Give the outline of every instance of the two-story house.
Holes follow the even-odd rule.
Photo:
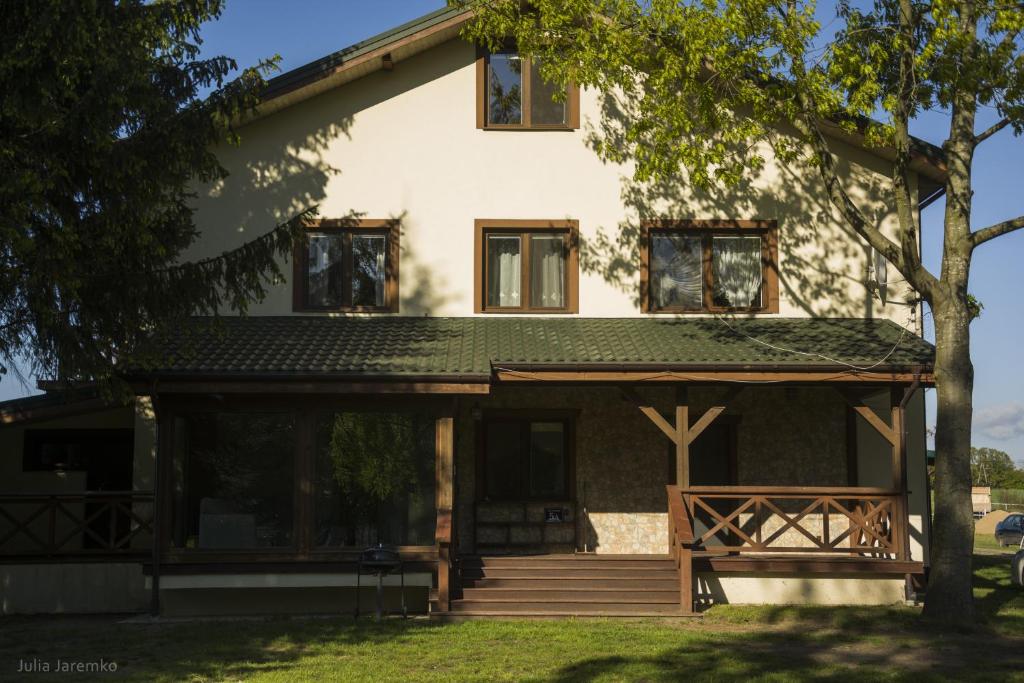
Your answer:
[[[391,602],[403,581],[410,607],[443,615],[572,614],[685,614],[715,602],[865,604],[902,602],[925,581],[929,533],[923,389],[931,385],[932,346],[923,341],[917,297],[840,218],[816,173],[773,160],[738,187],[702,192],[681,181],[654,188],[634,183],[630,167],[601,161],[589,139],[609,114],[599,92],[571,87],[560,102],[532,64],[512,50],[489,55],[459,36],[467,15],[444,9],[273,79],[259,109],[240,129],[242,144],[219,153],[231,176],[198,192],[196,258],[232,249],[315,204],[320,212],[287,267],[292,276],[243,318],[199,321],[160,341],[167,362],[130,377],[138,393],[135,415],[118,413],[135,437],[127,489],[153,491],[156,504],[124,498],[85,526],[131,556],[121,559],[135,592],[167,614],[283,610],[335,612],[353,603],[361,550],[379,544],[398,547],[405,574],[385,579]],[[896,219],[882,188],[892,168],[887,153],[835,128],[830,143],[857,198],[892,233]],[[913,187],[922,204],[942,190],[942,153],[920,142]],[[18,418],[13,404],[7,432],[19,457],[62,423]],[[23,561],[54,562],[66,547],[45,559],[22,537]]]

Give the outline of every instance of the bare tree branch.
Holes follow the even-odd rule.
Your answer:
[[[971,234],[971,239],[972,247],[976,247],[986,242],[1002,235],[1010,233],[1017,230],[1024,229],[1024,215],[1016,218],[998,223],[976,231]]]
[[[899,80],[894,117],[896,155],[892,176],[901,251],[905,269],[900,269],[911,284],[920,291],[927,286],[927,280],[920,257],[917,237],[918,227],[914,215],[914,203],[911,192],[911,168],[912,148],[909,124],[915,96],[914,50],[911,0],[900,0],[898,31],[894,38],[899,46]]]
[[[1006,117],[991,126],[974,137],[974,144],[977,145],[984,141],[1010,124],[1010,119]]]

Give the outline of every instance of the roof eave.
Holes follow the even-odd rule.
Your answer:
[[[429,48],[456,37],[471,15],[470,11],[446,8],[420,18],[271,79],[261,96],[261,101],[254,111],[237,120],[235,125],[245,125],[344,84],[385,68],[384,57],[393,65],[410,58]]]

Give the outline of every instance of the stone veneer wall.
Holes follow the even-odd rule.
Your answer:
[[[576,467],[576,502],[579,511],[575,547],[610,554],[659,554],[667,551],[666,486],[673,472],[674,448],[669,440],[613,387],[498,387],[485,397],[461,401],[456,421],[457,513],[461,551],[473,552],[477,435],[479,424],[473,415],[491,410],[578,410],[575,445]],[[738,414],[738,484],[791,485],[847,485],[845,402],[830,388],[750,387],[730,404],[730,414]],[[726,388],[691,388],[691,420],[695,420]],[[671,416],[674,392],[670,386],[640,388],[642,395]]]

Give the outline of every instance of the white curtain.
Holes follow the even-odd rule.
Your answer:
[[[740,308],[760,306],[762,278],[761,237],[714,237],[712,250],[713,272],[716,300],[720,300],[720,305]]]
[[[320,233],[313,233],[309,235],[307,286],[308,296],[308,304],[314,306],[329,306],[337,304],[337,282],[332,283],[332,274],[336,275],[337,267],[341,260],[341,242],[339,236]]]
[[[487,246],[488,271],[487,300],[488,306],[509,307],[519,307],[521,303],[521,251],[520,238],[511,236],[489,236]]]
[[[674,235],[652,237],[651,284],[655,308],[670,308],[698,309],[703,307],[702,245],[700,237],[686,237]]]
[[[386,260],[386,237],[375,235],[353,235],[352,244],[354,266],[353,271],[353,305],[374,306],[384,306],[385,302]]]
[[[563,308],[565,304],[565,259],[564,238],[561,234],[552,236],[532,236],[530,245],[531,271],[530,291],[531,307],[552,308]]]

